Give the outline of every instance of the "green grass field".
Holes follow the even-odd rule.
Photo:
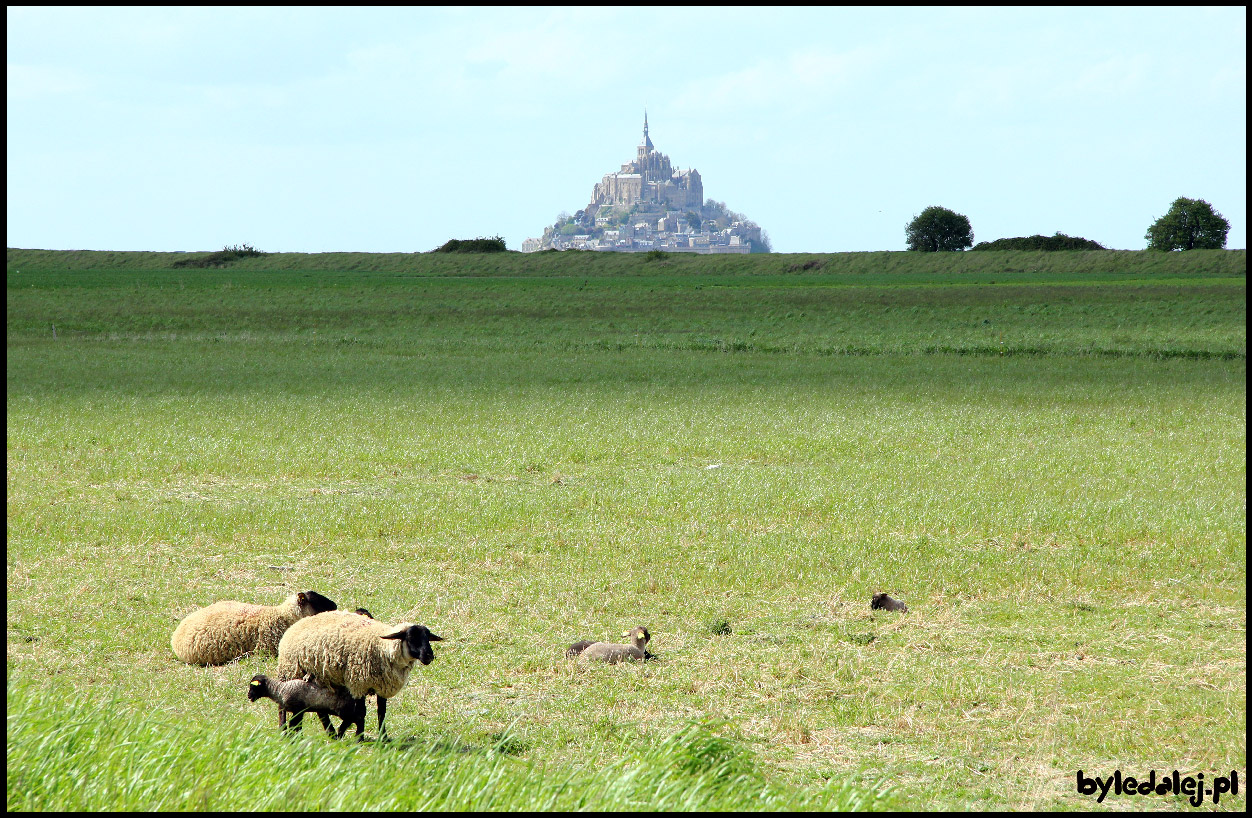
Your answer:
[[[9,250],[7,263],[8,809],[1191,809],[1184,796],[1078,795],[1074,775],[1246,775],[1246,255],[1243,251],[710,256],[277,254],[211,270],[171,269],[181,255]],[[205,670],[176,662],[168,638],[183,615],[220,598],[269,603],[308,588],[389,621],[419,621],[446,638],[388,709],[389,742],[334,742],[313,724],[291,742],[278,735],[273,703],[246,701],[247,679],[277,666],[270,656]],[[658,660],[641,666],[582,666],[561,654],[577,638],[611,639],[637,623],[650,628]],[[869,610],[875,590],[908,601],[906,615]],[[1244,790],[1216,808],[1244,810]]]

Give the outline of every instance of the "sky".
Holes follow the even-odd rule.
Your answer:
[[[777,253],[905,250],[905,225],[929,205],[940,205],[969,217],[976,241],[1062,232],[1118,249],[1143,249],[1146,229],[1180,196],[1206,200],[1231,222],[1228,248],[1246,248],[1246,8],[792,8],[615,6],[607,8],[7,8],[7,241],[9,248],[204,251],[245,243],[269,252],[407,252],[432,250],[449,239],[502,235],[511,249],[589,203],[594,184],[636,156],[646,108],[652,142],[678,168],[698,169],[705,193],[764,227]]]

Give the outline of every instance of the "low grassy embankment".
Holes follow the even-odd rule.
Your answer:
[[[274,255],[215,270],[169,270],[169,254],[95,256],[9,251],[7,350],[9,808],[21,809],[810,808],[1091,808],[1095,799],[1074,794],[1074,774],[1225,773],[1246,765],[1246,261],[1243,252],[892,254],[757,257]],[[271,602],[308,587],[386,619],[422,621],[447,639],[390,707],[391,745],[334,743],[314,731],[280,742],[270,703],[247,704],[246,679],[275,665],[262,656],[208,671],[175,663],[167,641],[180,616],[219,597]],[[640,667],[581,667],[560,654],[577,637],[612,638],[632,624],[648,625],[659,661]],[[1121,797],[1104,806],[1185,808],[1185,799]],[[907,600],[906,615],[870,612],[875,589]]]

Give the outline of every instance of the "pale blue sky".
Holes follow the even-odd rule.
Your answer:
[[[904,250],[904,224],[928,205],[943,205],[970,217],[976,241],[1060,231],[1121,249],[1142,249],[1146,229],[1179,196],[1206,199],[1232,223],[1227,247],[1246,248],[1246,9],[643,8],[618,6],[600,9],[7,8],[8,246],[51,249],[210,250],[245,242],[267,251],[427,251],[449,239],[501,234],[513,250],[553,221],[588,204],[594,183],[634,157],[647,107],[652,141],[678,167],[699,169],[706,193],[764,226],[778,252]]]

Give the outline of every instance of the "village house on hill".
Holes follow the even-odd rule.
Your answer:
[[[580,249],[601,251],[640,252],[652,250],[703,253],[743,253],[768,251],[758,226],[726,210],[724,205],[710,200],[704,203],[702,178],[696,169],[674,170],[668,156],[656,150],[650,138],[647,117],[645,111],[642,143],[638,146],[635,160],[621,165],[620,171],[607,174],[594,186],[591,201],[585,208],[545,229],[542,237],[525,239],[521,251]]]

